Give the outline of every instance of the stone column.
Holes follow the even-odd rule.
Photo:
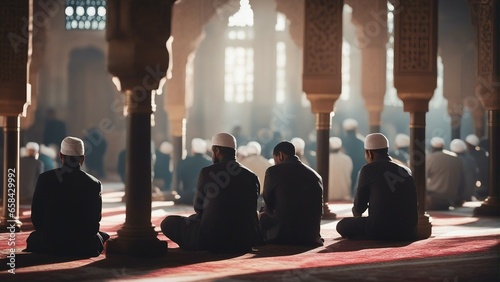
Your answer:
[[[329,148],[329,132],[331,124],[331,115],[336,101],[340,97],[342,83],[341,79],[342,37],[342,18],[343,0],[322,1],[318,0],[307,0],[305,4],[305,23],[303,77],[303,89],[311,103],[311,110],[316,116],[317,144],[317,170],[323,180],[324,218],[332,219],[337,216],[328,209],[328,194]]]
[[[500,3],[495,0],[468,0],[471,5],[477,29],[478,63],[478,84],[475,93],[487,111],[487,120],[489,144],[490,161],[489,165],[490,171],[490,180],[489,195],[482,205],[474,209],[474,216],[500,216],[500,176],[498,172],[500,165],[500,151],[498,147],[500,140],[500,59],[499,53],[500,43]]]
[[[116,0],[107,0],[107,23],[106,36],[109,44],[108,67],[109,72],[120,80],[120,91],[126,95],[126,181],[125,185],[126,199],[126,217],[124,225],[118,232],[118,237],[107,241],[107,254],[117,253],[144,256],[161,256],[167,252],[167,242],[158,240],[157,234],[151,223],[151,194],[152,182],[151,175],[152,171],[151,160],[151,121],[152,115],[155,110],[152,91],[158,88],[160,80],[165,76],[168,64],[168,53],[166,49],[166,42],[170,35],[171,8],[175,0],[157,0],[144,2],[139,0],[120,1]]]
[[[351,0],[347,2],[353,8],[352,21],[356,26],[357,43],[361,53],[362,62],[361,69],[361,93],[365,101],[365,106],[369,113],[369,118],[370,132],[380,132],[381,113],[384,105],[384,98],[386,90],[386,64],[388,34],[387,23],[387,0],[374,0],[370,1],[362,0]]]
[[[425,161],[425,138],[426,114],[429,102],[437,85],[437,1],[431,0],[402,0],[395,6],[394,41],[395,64],[394,69],[394,82],[399,98],[404,102],[404,111],[410,113],[410,165],[417,189],[419,206],[418,207],[418,217],[417,235],[419,239],[430,238],[432,227],[430,217],[425,211],[426,178]]]
[[[0,232],[16,232],[20,231],[22,224],[19,218],[19,157],[20,135],[20,116],[25,116],[30,97],[27,87],[28,79],[27,75],[28,53],[31,46],[31,27],[27,24],[32,20],[29,0],[7,0],[2,3],[2,8],[0,12],[0,33],[3,39],[0,43],[0,52],[2,59],[2,66],[0,70],[0,114],[3,118],[4,133],[3,164],[3,188],[3,207],[0,219]]]

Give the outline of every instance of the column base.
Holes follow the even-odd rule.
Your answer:
[[[416,233],[417,240],[421,240],[426,239],[430,237],[432,233],[432,226],[431,221],[432,223],[432,218],[426,213],[422,214],[424,215],[419,215],[417,225],[417,235]]]
[[[10,219],[8,220],[2,220],[0,223],[0,233],[16,233],[21,231],[21,227],[23,223],[18,219]]]
[[[165,255],[168,250],[168,245],[166,241],[161,241],[156,237],[157,235],[152,226],[147,228],[124,227],[117,231],[119,237],[110,239],[106,242],[106,254],[123,254],[142,257],[159,257]]]
[[[329,203],[324,203],[323,206],[323,214],[322,219],[325,220],[335,220],[336,218],[336,214],[330,211],[328,204]]]
[[[483,203],[480,207],[476,207],[473,211],[473,216],[479,217],[482,216],[500,216],[500,201],[497,199],[492,197],[488,197]]]

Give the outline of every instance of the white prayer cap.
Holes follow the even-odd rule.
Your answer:
[[[290,142],[294,145],[296,153],[302,154],[304,153],[305,145],[305,141],[301,138],[297,137],[293,137]]]
[[[433,137],[430,141],[430,145],[435,148],[442,148],[444,147],[444,143],[445,143],[444,139],[440,137]]]
[[[167,155],[172,153],[173,151],[173,146],[170,142],[166,141],[165,141],[161,143],[159,149],[163,154],[167,154]]]
[[[451,151],[458,154],[461,153],[465,152],[467,148],[465,143],[463,140],[459,139],[455,139],[451,141],[450,146]]]
[[[242,145],[237,148],[237,154],[242,157],[247,157],[248,155],[248,147],[246,145]]]
[[[364,148],[367,150],[375,150],[379,149],[388,148],[389,146],[389,142],[388,140],[383,134],[379,133],[373,133],[366,136],[364,142]]]
[[[260,155],[261,153],[261,144],[256,141],[251,141],[246,145],[247,149],[248,155]]]
[[[204,154],[206,153],[207,147],[205,140],[204,140],[200,138],[193,138],[191,142],[191,148],[193,153]]]
[[[395,138],[395,144],[397,148],[402,148],[409,147],[410,145],[410,138],[408,135],[404,134],[397,134]]]
[[[32,150],[36,152],[38,152],[40,148],[39,144],[35,142],[28,142],[25,147],[28,150]]]
[[[354,119],[350,118],[343,120],[343,129],[347,131],[355,130],[358,126],[358,122]]]
[[[236,149],[236,140],[234,136],[228,133],[219,133],[212,137],[212,146],[218,146],[231,148]]]
[[[342,146],[342,140],[338,137],[330,137],[329,140],[329,144],[331,149],[333,150],[340,149]]]
[[[470,134],[466,136],[465,141],[471,145],[476,146],[478,146],[480,142],[479,138],[474,134]]]
[[[83,156],[85,153],[84,144],[82,140],[80,138],[74,137],[69,136],[69,137],[64,138],[62,142],[61,143],[61,148],[60,150],[61,154],[68,156]]]

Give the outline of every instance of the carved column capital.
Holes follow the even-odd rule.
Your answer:
[[[149,1],[131,0],[122,1],[118,0],[107,0],[107,19],[106,38],[109,44],[108,71],[120,79],[121,90],[131,90],[135,87],[140,86],[147,90],[153,90],[158,88],[160,79],[165,76],[168,65],[168,56],[166,48],[166,42],[170,35],[170,18],[172,6],[175,0],[153,0]]]

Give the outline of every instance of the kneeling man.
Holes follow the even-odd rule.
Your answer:
[[[417,194],[415,184],[410,169],[393,161],[388,154],[389,143],[386,137],[378,132],[366,136],[364,143],[366,164],[362,168],[360,172],[357,190],[352,210],[354,217],[341,219],[337,226],[337,230],[343,238],[360,238],[380,240],[415,240],[418,216],[417,211]],[[361,216],[368,208],[368,217]]]

